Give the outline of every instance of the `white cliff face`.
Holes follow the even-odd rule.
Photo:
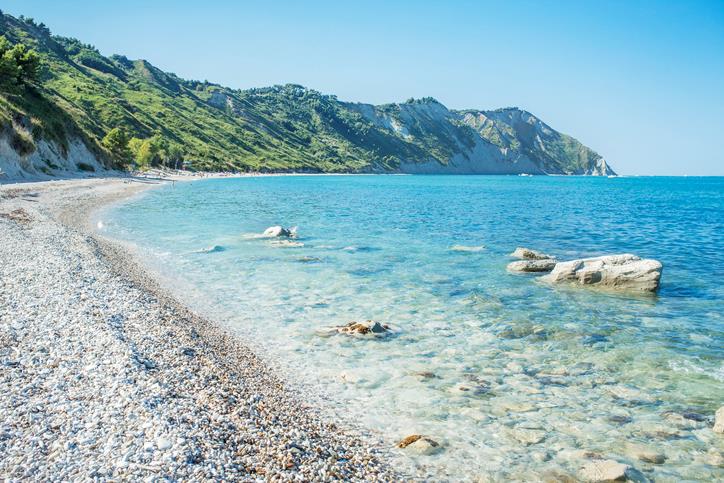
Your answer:
[[[79,138],[74,138],[69,141],[67,154],[64,156],[61,149],[53,143],[49,143],[44,140],[35,141],[35,149],[32,153],[25,155],[18,154],[10,144],[10,137],[4,133],[0,137],[0,182],[31,180],[44,180],[73,177],[86,177],[109,172],[104,166]]]
[[[400,172],[410,174],[521,174],[525,173],[532,174],[546,174],[527,157],[499,148],[480,138],[475,140],[475,145],[471,148],[464,147],[449,160],[448,164],[444,165],[435,160],[430,160],[423,162],[408,161],[401,163],[399,168]]]
[[[432,145],[437,153],[420,158],[402,159],[398,168],[399,172],[415,174],[546,174],[615,175],[604,159],[596,153],[569,136],[559,133],[530,113],[516,108],[502,109],[494,111],[452,111],[433,99],[401,104],[377,107],[365,104],[352,104],[348,105],[378,127],[392,132],[397,138],[428,150]]]

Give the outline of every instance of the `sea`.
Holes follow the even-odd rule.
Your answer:
[[[415,176],[391,175],[294,175],[212,179],[168,184],[96,213],[100,233],[126,243],[181,301],[235,332],[313,402],[382,440],[409,475],[436,481],[577,479],[581,466],[592,457],[615,460],[632,466],[629,474],[641,481],[712,481],[723,480],[724,436],[712,432],[715,411],[724,404],[724,178],[691,177]],[[654,296],[542,283],[538,276],[505,271],[515,247],[529,247],[565,260],[627,252],[663,262],[661,288]],[[436,454],[419,455],[395,447],[396,442],[411,434],[424,434],[441,444]],[[354,321],[374,320],[391,328],[385,336],[350,336],[333,330]],[[266,228],[277,225],[296,228],[296,238],[285,240],[262,237]],[[641,460],[642,451],[662,456],[655,462]]]

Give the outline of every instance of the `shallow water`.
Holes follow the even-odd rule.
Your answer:
[[[576,475],[582,459],[572,451],[582,448],[633,465],[644,479],[705,481],[724,478],[723,470],[713,464],[714,452],[724,452],[724,439],[711,431],[713,412],[724,403],[724,178],[627,178],[440,176],[301,176],[207,180],[166,186],[102,214],[105,233],[135,243],[150,266],[179,282],[176,290],[203,311],[226,322],[260,345],[296,379],[328,396],[334,405],[394,442],[411,433],[425,433],[444,445],[442,453],[409,459],[435,478],[472,479],[484,473],[500,479],[539,479],[543,473]],[[507,274],[505,267],[515,246],[526,246],[557,255],[560,259],[629,252],[663,261],[663,285],[657,297],[620,295],[540,284],[534,276]],[[323,336],[319,329],[368,318],[392,325],[395,335],[384,339]],[[274,225],[299,226],[299,246],[280,246],[255,235]],[[628,444],[644,444],[668,457],[660,466],[636,460]]]

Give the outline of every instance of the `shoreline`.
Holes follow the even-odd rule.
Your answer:
[[[1,266],[0,294],[7,302],[0,306],[0,359],[8,369],[0,381],[0,425],[1,477],[10,479],[145,478],[150,476],[177,479],[217,478],[236,479],[374,480],[387,481],[401,479],[386,463],[387,449],[368,438],[351,434],[357,429],[344,422],[336,423],[302,398],[240,339],[222,326],[197,315],[168,293],[120,244],[91,232],[89,219],[96,210],[158,185],[163,181],[140,183],[122,177],[0,185],[0,254],[10,262]]]

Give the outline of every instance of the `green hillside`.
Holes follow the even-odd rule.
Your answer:
[[[501,135],[489,126],[480,129],[462,112],[451,111],[432,99],[382,106],[344,103],[334,97],[295,84],[245,90],[236,90],[206,82],[190,81],[160,70],[144,60],[130,60],[122,56],[104,57],[93,47],[75,39],[53,36],[47,27],[32,20],[1,15],[0,34],[12,44],[23,44],[40,53],[41,65],[38,80],[21,89],[0,91],[0,124],[20,150],[32,151],[34,143],[44,139],[66,149],[70,138],[79,137],[98,158],[116,166],[128,166],[132,161],[173,164],[184,161],[194,169],[259,171],[362,172],[396,171],[402,163],[435,162],[443,166],[460,157],[476,162],[471,151],[476,144],[482,142],[497,150]],[[600,159],[598,155],[568,136],[567,141],[543,152],[527,149],[513,154],[529,157],[541,172],[562,173],[584,172]],[[132,138],[129,152],[103,140],[114,128],[126,134],[120,138]],[[514,129],[504,137],[506,147],[525,146],[526,141],[517,138],[521,133]],[[504,125],[505,119],[492,119],[490,123]]]

